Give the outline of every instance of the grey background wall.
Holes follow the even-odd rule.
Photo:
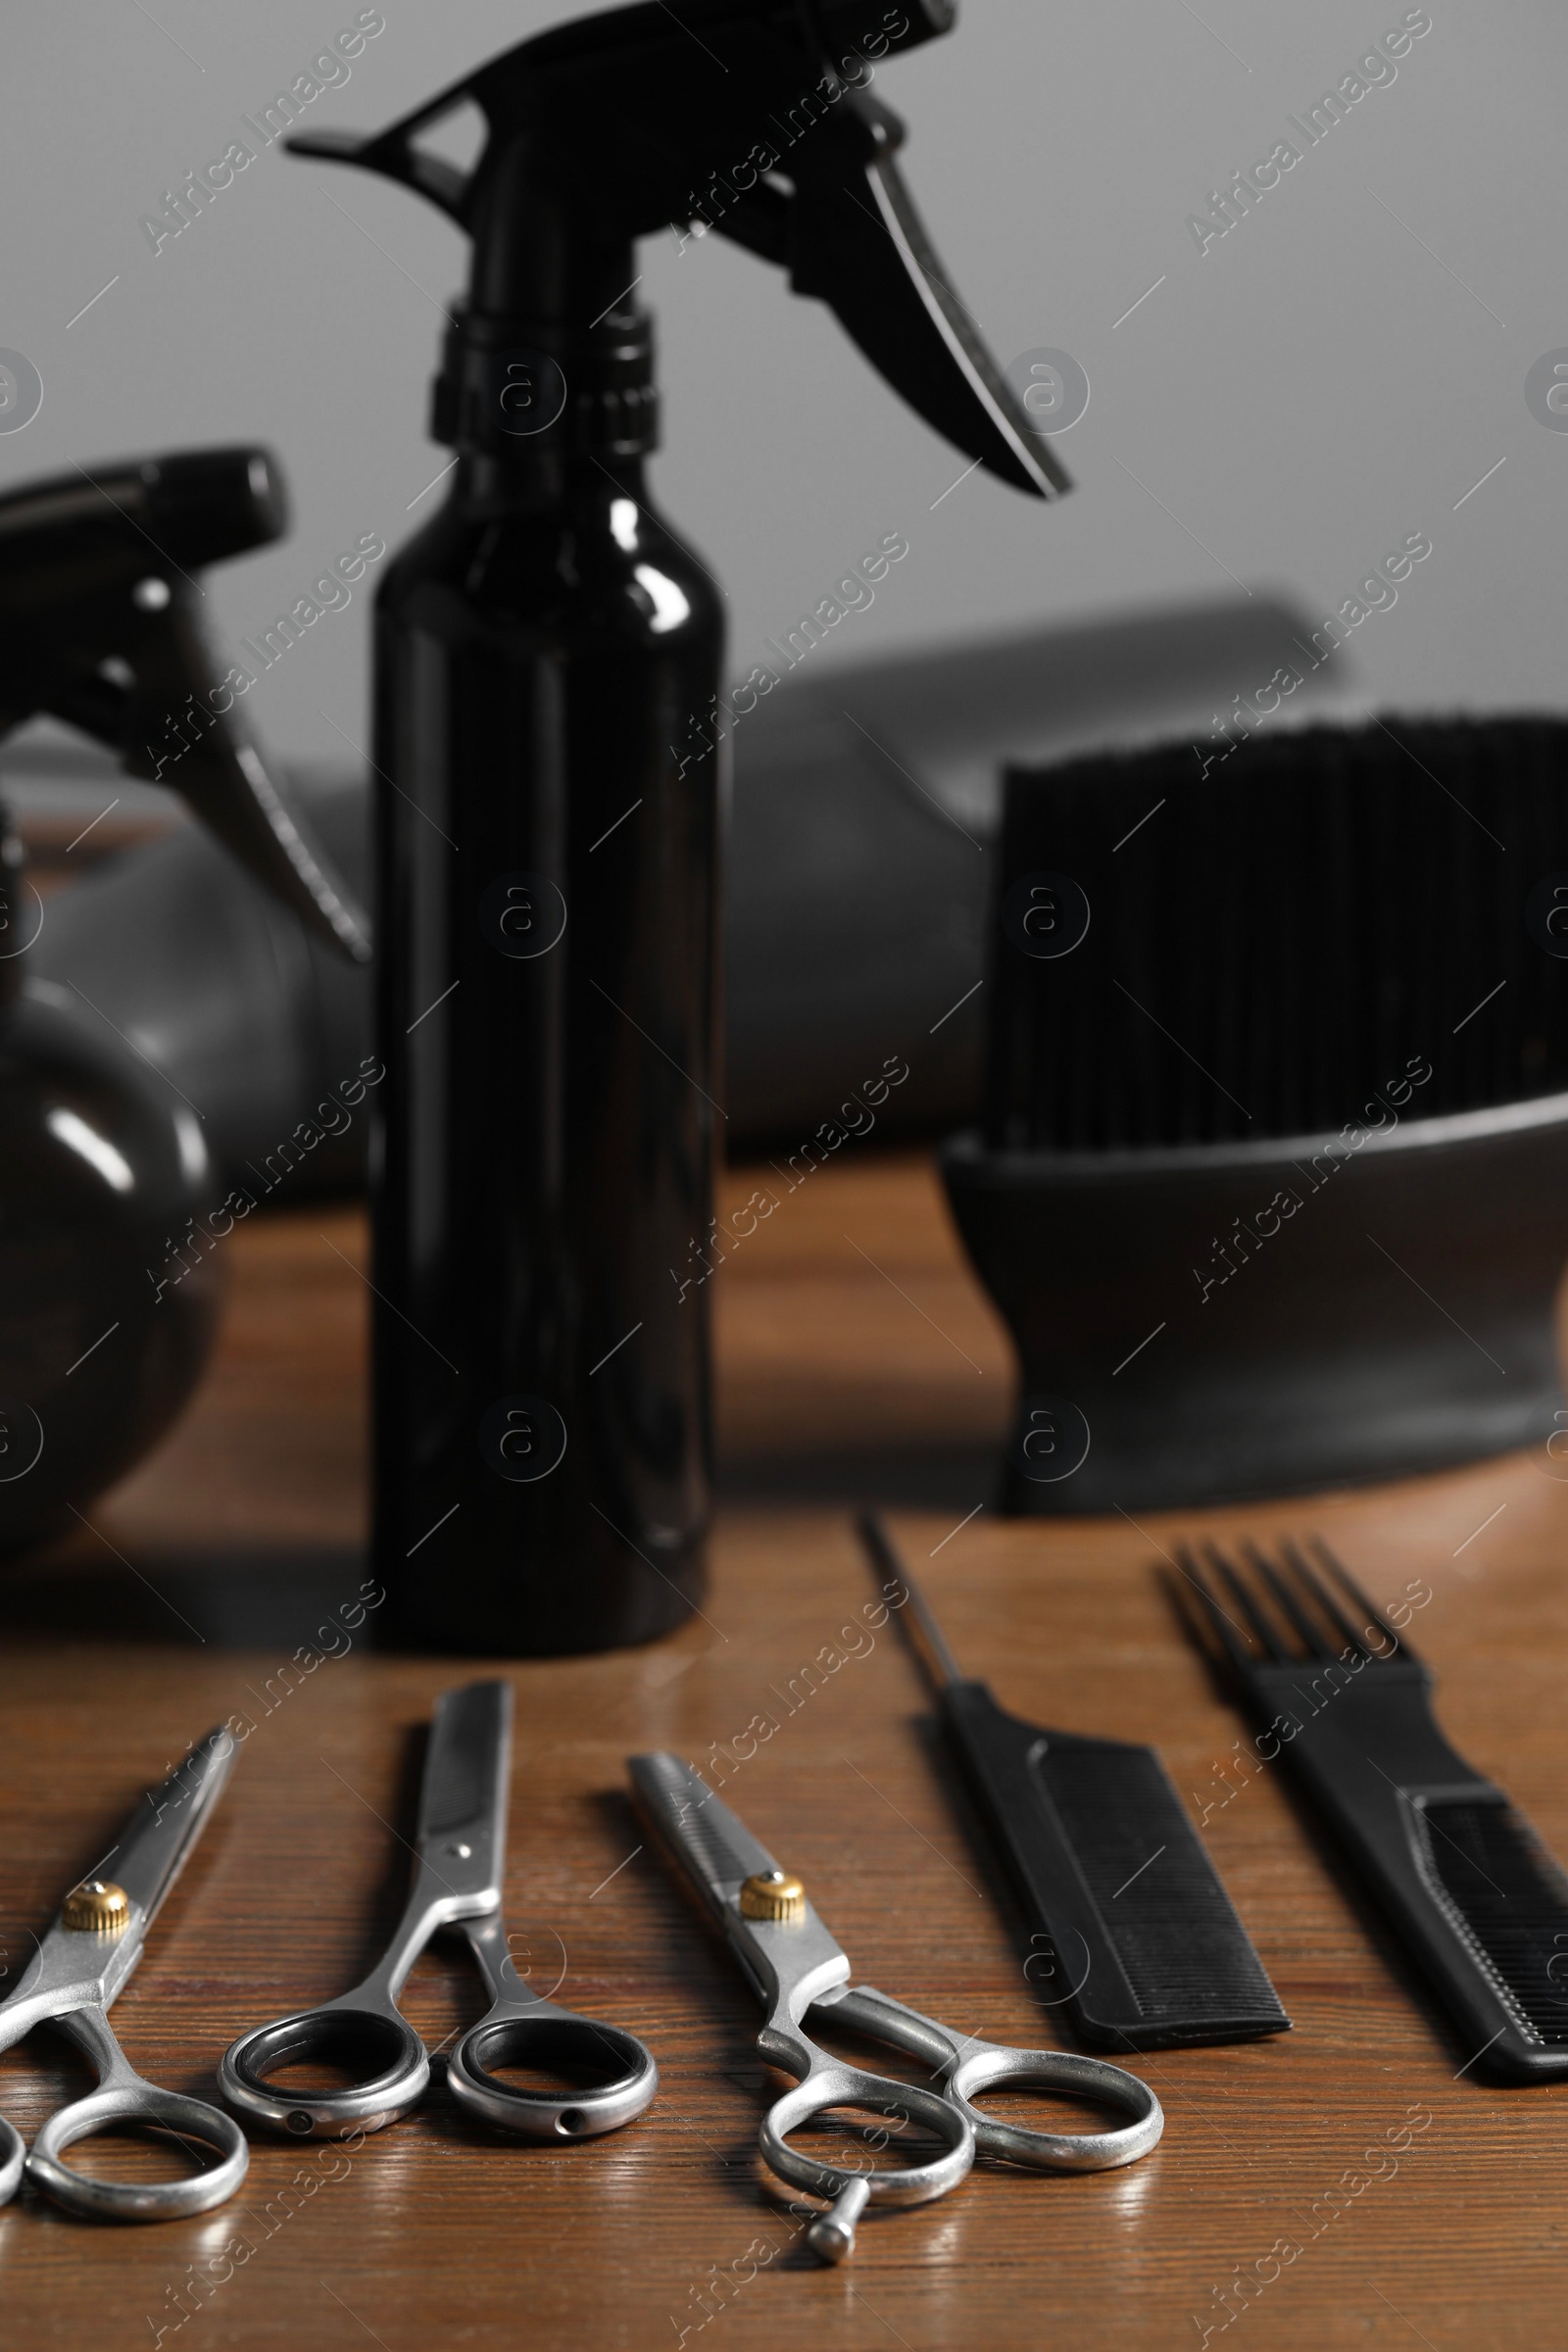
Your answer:
[[[667,420],[656,493],[729,587],[734,675],[885,532],[906,532],[911,555],[811,659],[822,665],[1012,625],[1237,593],[1288,592],[1315,615],[1338,607],[1383,553],[1425,530],[1434,555],[1356,634],[1355,692],[1378,707],[1550,705],[1559,698],[1568,440],[1526,408],[1526,370],[1568,339],[1568,180],[1559,158],[1568,15],[1541,0],[1503,10],[1431,0],[1432,28],[1240,224],[1200,254],[1185,220],[1405,16],[1398,0],[1105,0],[1090,9],[967,0],[955,35],[881,73],[879,93],[912,123],[906,169],[955,282],[1004,361],[1042,344],[1071,351],[1094,387],[1088,412],[1060,443],[1079,489],[1048,511],[975,475],[943,498],[962,466],[873,379],[829,317],[723,240],[647,242],[645,290],[661,320]],[[442,493],[417,496],[447,460],[425,437],[426,389],[444,301],[463,281],[459,233],[405,191],[268,150],[156,255],[140,222],[356,19],[355,0],[62,0],[7,16],[0,120],[6,256],[0,340],[37,367],[45,400],[24,431],[0,434],[0,488],[75,461],[220,439],[265,439],[284,461],[296,517],[288,542],[211,578],[212,624],[221,645],[260,631],[363,533],[399,543]],[[308,113],[314,125],[376,127],[503,47],[576,11],[548,0],[384,0],[385,28]],[[250,707],[268,741],[288,755],[337,758],[364,741],[370,575],[262,678]]]

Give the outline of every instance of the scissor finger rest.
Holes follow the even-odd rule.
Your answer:
[[[395,2010],[353,2006],[349,1999],[298,2013],[248,2033],[229,2047],[219,2067],[219,2086],[227,2103],[271,2129],[302,2138],[339,2135],[348,2129],[371,2132],[397,2120],[420,2098],[429,2078],[429,2060],[421,2038]],[[338,2089],[304,2088],[270,2082],[269,2075],[298,2063],[338,2065],[354,2079]]]
[[[182,2218],[212,2209],[231,2196],[246,2175],[250,2150],[235,2121],[198,2099],[165,2091],[127,2076],[65,2108],[42,2126],[24,2162],[27,2180],[62,2206],[83,2218],[134,2222]],[[218,2152],[221,2161],[189,2178],[150,2183],[100,2180],[77,2172],[60,2161],[65,2150],[81,2139],[124,2124],[166,2132],[187,2145],[193,2141]]]
[[[1113,2169],[1138,2160],[1157,2142],[1163,2131],[1162,2108],[1152,2088],[1126,2071],[1100,2060],[1065,2052],[1018,2050],[981,2043],[949,2075],[949,2094],[968,2112],[981,2154],[1041,2170],[1087,2171]],[[1032,2086],[1130,2111],[1134,2120],[1126,2125],[1083,2133],[1042,2132],[1008,2124],[972,2106],[974,2093],[1001,2086]]]
[[[1085,2171],[1114,2169],[1137,2160],[1156,2144],[1163,2132],[1162,2109],[1153,2088],[1128,2071],[1102,2060],[1060,2051],[1019,2049],[960,2034],[863,1984],[829,1998],[819,2009],[835,2022],[920,2058],[943,2076],[948,2097],[968,2116],[980,2154],[1041,2170]],[[975,2094],[1003,2086],[1034,2087],[1128,2112],[1133,2121],[1109,2129],[1080,2132],[1041,2132],[1004,2122],[972,2105]]]
[[[455,2095],[472,2112],[505,2131],[539,2139],[578,2139],[618,2130],[646,2108],[658,2089],[658,2069],[651,2052],[631,2034],[536,2001],[519,2012],[488,2016],[460,2038],[448,2061],[448,2081]],[[556,2090],[533,2089],[501,2081],[493,2071],[499,2067],[526,2067],[565,2077],[571,2087]]]
[[[972,2126],[960,2108],[941,2094],[822,2058],[795,2087],[781,2096],[764,2117],[760,2135],[763,2158],[773,2172],[793,2185],[835,2199],[857,2176],[866,2180],[869,2203],[908,2206],[945,2194],[961,2180],[973,2164],[976,2142]],[[910,2123],[924,2127],[944,2143],[940,2155],[917,2163],[869,2172],[860,2166],[825,2163],[788,2144],[788,2134],[827,2112],[849,2107],[888,2117],[898,2132]]]

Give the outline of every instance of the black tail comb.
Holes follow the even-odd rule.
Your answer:
[[[879,1520],[867,1516],[860,1534],[890,1592],[896,1579],[907,1595],[903,1619],[930,1675],[954,1751],[973,1799],[1010,1875],[1033,1936],[1028,1975],[1048,1999],[1064,2005],[1086,2043],[1124,2050],[1249,2039],[1289,2030],[1289,2020],[1155,1751],[1143,1745],[1044,1730],[1003,1711],[984,1683],[960,1677],[919,1591],[908,1578]]]

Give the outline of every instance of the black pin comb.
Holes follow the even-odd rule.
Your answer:
[[[903,1622],[934,1690],[950,1740],[970,1792],[1009,1872],[1031,1930],[1046,1940],[1069,1989],[1061,1997],[1084,2040],[1093,2046],[1125,2050],[1248,2039],[1286,2031],[1291,2024],[1155,1751],[1143,1745],[1045,1730],[1004,1712],[986,1684],[964,1677],[878,1518],[867,1514],[859,1523],[862,1540],[889,1592],[904,1587]]]
[[[1190,1551],[1177,1554],[1182,1573],[1200,1596],[1210,1657],[1224,1664],[1276,1738],[1278,1756],[1306,1787],[1405,1949],[1429,1981],[1477,2062],[1515,2082],[1568,2077],[1568,1881],[1500,1788],[1479,1776],[1445,1740],[1431,1710],[1434,1676],[1322,1543],[1313,1541],[1322,1574],[1288,1541],[1273,1563],[1251,1544],[1243,1546],[1247,1578],[1210,1544],[1203,1546],[1207,1577]]]

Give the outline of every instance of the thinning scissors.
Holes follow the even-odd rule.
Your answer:
[[[250,2151],[233,2119],[203,2101],[150,2084],[133,2072],[105,2017],[136,1965],[150,1926],[201,1833],[229,1773],[236,1743],[221,1725],[209,1733],[160,1788],[146,1792],[96,1875],[74,1886],[13,1993],[0,2007],[0,2051],[10,2048],[39,2023],[53,2022],[87,2055],[99,2078],[95,2090],[61,2109],[38,2132],[28,2152],[12,2125],[0,2118],[0,2204],[12,2198],[23,2176],[68,2210],[88,2218],[145,2222],[184,2217],[210,2209],[229,2199],[246,2175]],[[151,2183],[110,2181],[81,2175],[61,2161],[66,2148],[94,2133],[126,2124],[160,2131],[219,2151],[220,2162],[189,2178]]]
[[[388,1949],[365,1981],[335,1999],[254,2030],[231,2044],[220,2067],[220,2087],[231,2105],[267,2126],[302,2137],[379,2130],[407,2113],[425,2092],[431,2068],[425,2044],[400,2013],[396,1999],[417,1956],[441,1928],[461,1928],[492,2000],[489,2011],[458,2039],[448,2059],[449,2086],[469,2110],[506,2131],[541,2139],[577,2139],[618,2130],[646,2108],[659,2086],[655,2057],[638,2038],[618,2028],[577,2015],[529,1989],[514,1970],[501,1917],[511,1748],[512,1690],[494,1680],[451,1690],[436,1704],[422,1779],[414,1885]],[[282,2068],[320,2061],[341,2064],[356,2080],[338,2090],[274,2086],[267,2078]],[[493,2073],[496,2067],[525,2066],[564,2076],[568,2086],[554,2091],[514,2086]]]
[[[1058,2051],[1017,2049],[959,2033],[868,1986],[850,1989],[851,1961],[822,1924],[798,1878],[786,1872],[694,1770],[670,1752],[636,1755],[628,1765],[640,1805],[656,1837],[705,1902],[767,2014],[757,2043],[768,2060],[797,2079],[763,2118],[760,2135],[763,2159],[778,2178],[832,2201],[806,2231],[820,2259],[837,2263],[853,2250],[857,2222],[867,2203],[912,2205],[943,2195],[962,2181],[978,2153],[1039,2170],[1089,2171],[1122,2167],[1147,2153],[1160,2138],[1164,2118],[1155,2092],[1137,2077],[1105,2061]],[[822,2162],[788,2144],[788,2134],[829,2110],[850,2107],[927,2127],[944,2144],[938,2157],[895,2170],[867,2170]],[[973,2095],[988,2089],[1030,2084],[1127,2111],[1134,2120],[1106,2131],[1067,2133],[1034,2132],[989,2117],[972,2104]],[[933,2091],[843,2064],[808,2040],[802,2023],[811,2009],[858,2036],[886,2044],[926,2063],[941,2082]]]

